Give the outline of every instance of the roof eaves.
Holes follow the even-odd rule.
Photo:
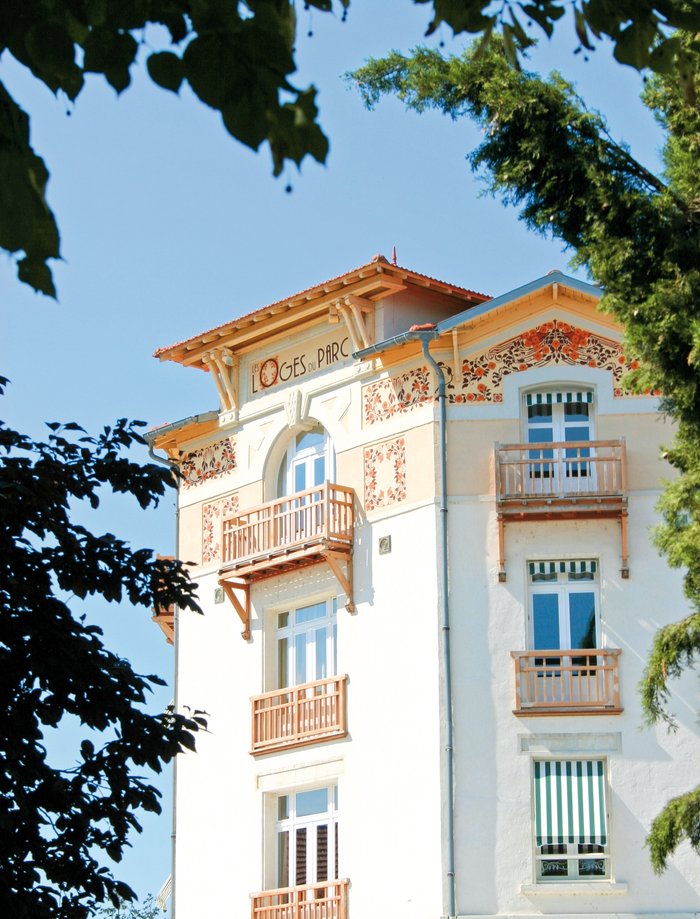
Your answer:
[[[449,331],[463,324],[504,306],[547,288],[555,283],[592,297],[599,299],[603,294],[601,288],[568,276],[559,271],[555,270],[540,278],[495,298],[464,311],[437,324],[437,328],[439,332]]]

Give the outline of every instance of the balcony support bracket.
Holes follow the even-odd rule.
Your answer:
[[[324,555],[328,564],[346,596],[347,600],[345,607],[348,612],[354,613],[356,609],[354,604],[353,587],[353,568],[352,555],[346,553],[330,550],[326,550]],[[342,560],[346,561],[346,570],[343,571]]]
[[[243,639],[246,641],[250,640],[251,635],[250,626],[250,585],[242,581],[234,581],[223,578],[218,581],[230,601],[244,626],[244,630],[241,634]],[[238,591],[242,596],[239,598]]]

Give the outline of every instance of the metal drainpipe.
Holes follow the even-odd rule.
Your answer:
[[[447,851],[446,855],[447,899],[447,916],[452,919],[456,918],[454,812],[454,765],[452,691],[448,578],[448,548],[446,460],[446,391],[444,374],[440,366],[429,353],[429,337],[422,337],[423,355],[435,371],[438,379],[437,395],[439,410],[440,484],[441,580],[441,620],[444,699],[446,708],[445,752],[446,832]]]
[[[177,785],[177,755],[173,760],[173,791],[171,829],[171,910],[170,915],[171,919],[176,919],[176,887],[175,883],[176,867],[176,839]],[[174,711],[178,712],[178,670],[179,648],[179,609],[176,603],[174,609],[174,668],[173,672],[174,688]],[[175,555],[179,560],[179,481],[177,487],[176,510]],[[164,459],[155,454],[153,444],[149,442],[148,449],[149,456],[157,463],[172,469],[176,464],[172,461]]]

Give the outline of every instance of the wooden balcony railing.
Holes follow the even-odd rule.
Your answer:
[[[347,676],[338,676],[269,692],[252,698],[252,754],[260,754],[305,745],[343,736],[347,733],[346,724],[346,694]]]
[[[621,577],[628,577],[627,534],[627,472],[625,442],[621,440],[496,444],[495,453],[496,502],[499,540],[499,581],[506,581],[504,526],[506,522],[543,519],[590,518],[618,518],[621,526]]]
[[[579,501],[583,499],[603,500],[607,499],[622,500],[627,490],[624,440],[578,441],[496,445],[496,493],[499,504],[515,502],[535,507],[543,503]]]
[[[350,881],[345,879],[329,881],[308,885],[272,890],[251,894],[251,919],[347,919],[347,893]]]
[[[620,707],[618,665],[619,649],[578,649],[572,650],[555,649],[520,652],[511,652],[515,665],[516,703],[514,713],[518,715],[596,714],[616,714],[622,711]]]
[[[324,542],[329,545],[350,549],[353,541],[353,489],[327,482],[320,486],[260,505],[222,522],[223,565],[241,566],[265,556],[291,553],[310,544]]]

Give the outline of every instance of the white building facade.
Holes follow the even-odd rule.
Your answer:
[[[700,758],[694,678],[679,680],[672,703],[679,730],[643,729],[637,687],[655,630],[685,614],[680,575],[670,570],[649,542],[665,467],[659,450],[672,436],[653,395],[632,395],[624,390],[624,373],[635,365],[612,318],[596,311],[598,289],[555,272],[494,300],[376,258],[366,265],[156,354],[211,373],[221,407],[153,432],[153,444],[180,467],[178,533],[180,557],[192,563],[203,613],[155,617],[176,646],[178,705],[207,710],[210,729],[176,765],[174,907],[176,919],[250,915],[255,919],[437,919],[444,916],[695,916],[700,909],[700,859],[682,845],[663,876],[653,875],[644,842],[652,819],[670,798],[695,786]]]

